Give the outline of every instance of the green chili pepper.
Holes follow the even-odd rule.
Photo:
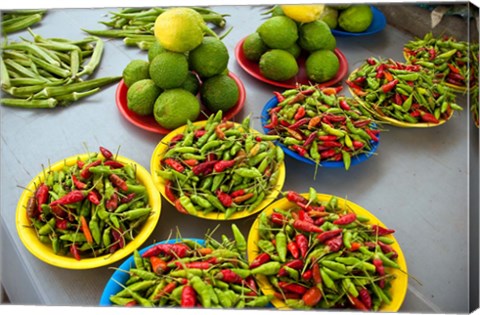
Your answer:
[[[245,252],[247,248],[247,245],[246,240],[243,234],[240,230],[236,224],[232,224],[231,227],[234,236],[235,242],[237,247],[240,252]]]
[[[285,233],[281,231],[277,233],[275,237],[276,242],[275,245],[276,250],[281,262],[285,262],[286,261],[287,249],[287,238]]]
[[[272,275],[276,275],[279,271],[281,267],[282,266],[280,262],[275,261],[272,261],[265,263],[262,265],[251,270],[252,275],[256,275],[258,274],[267,276]]]
[[[336,286],[334,281],[333,280],[328,274],[325,270],[325,268],[320,268],[320,272],[323,284],[325,284],[326,287],[333,290],[336,290]]]
[[[351,282],[350,278],[343,278],[342,281],[342,285],[345,290],[351,295],[355,297],[358,297],[359,293],[352,281]]]

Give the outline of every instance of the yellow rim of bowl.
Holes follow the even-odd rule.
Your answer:
[[[453,115],[453,110],[450,110],[449,115],[447,119],[439,119],[439,123],[436,124],[423,122],[419,123],[411,123],[403,122],[379,113],[373,110],[365,104],[368,103],[362,99],[357,95],[355,93],[352,88],[348,87],[351,94],[364,108],[378,119],[382,121],[390,124],[397,127],[410,128],[427,128],[436,127],[442,125],[448,121]],[[353,76],[360,68],[356,68],[350,75],[348,79],[350,80]]]
[[[154,185],[149,172],[144,167],[130,159],[120,156],[116,156],[116,160],[125,164],[130,164],[136,167],[137,178],[147,189],[149,203],[152,208],[152,213],[145,222],[143,228],[137,236],[123,248],[113,253],[92,258],[84,258],[79,261],[71,257],[63,256],[54,254],[50,245],[40,242],[33,228],[30,227],[30,222],[26,212],[25,206],[28,200],[32,195],[37,186],[45,180],[45,172],[49,170],[58,170],[67,165],[74,165],[78,159],[85,160],[92,154],[88,153],[66,158],[65,160],[59,161],[49,166],[47,170],[40,172],[27,186],[21,195],[16,210],[16,225],[18,234],[20,239],[26,248],[37,258],[51,265],[67,269],[91,269],[111,264],[129,255],[144,242],[147,240],[155,228],[160,216],[161,210],[161,199]]]
[[[225,218],[225,214],[220,212],[211,213],[204,214],[200,211],[197,212],[196,217],[212,220],[234,220],[244,218],[254,214],[260,211],[267,206],[273,201],[275,200],[283,187],[286,175],[285,164],[283,161],[279,167],[279,175],[276,183],[272,190],[258,206],[255,210],[247,211],[235,212],[227,219]],[[157,145],[152,155],[150,167],[154,184],[160,193],[170,204],[174,206],[174,204],[165,194],[165,183],[162,177],[159,176],[156,171],[160,163],[162,157],[168,149],[167,145],[173,137],[184,132],[187,126],[185,125],[174,130],[165,136]],[[201,126],[205,125],[207,121],[198,121],[193,123],[194,126]],[[257,130],[251,129],[251,131],[260,134]]]
[[[397,277],[392,282],[391,294],[392,300],[390,304],[381,306],[380,311],[385,312],[397,312],[403,303],[406,295],[408,284],[407,267],[404,255],[398,243],[393,235],[388,235],[394,242],[391,246],[398,254],[397,262],[401,270],[389,268],[389,272]],[[370,219],[370,224],[377,224],[380,226],[387,227],[371,213],[357,204],[342,198],[337,197],[339,206],[348,209],[357,214],[366,217]],[[259,223],[259,216],[253,223],[248,236],[248,242],[247,255],[250,264],[259,252],[257,244],[260,238],[258,233]],[[272,214],[274,208],[287,209],[296,205],[285,198],[282,198],[269,205],[263,212],[267,215]],[[275,292],[273,287],[265,276],[257,275],[256,277],[259,283],[260,288],[265,295],[272,294]],[[286,310],[291,309],[281,300],[274,297],[271,302],[277,309]],[[321,194],[317,194],[318,200],[322,202],[328,202],[333,195]],[[309,194],[305,193],[301,195],[308,199]]]

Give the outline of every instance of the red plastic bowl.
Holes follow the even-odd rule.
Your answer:
[[[335,48],[334,53],[338,57],[340,65],[339,69],[335,77],[328,81],[320,83],[312,82],[307,78],[305,67],[305,57],[301,55],[297,60],[299,67],[299,71],[295,77],[285,81],[276,81],[265,78],[261,73],[258,63],[248,60],[244,55],[242,47],[246,37],[237,43],[235,50],[235,54],[238,64],[249,74],[255,78],[271,85],[288,89],[296,88],[298,84],[307,85],[314,84],[320,87],[327,87],[332,86],[338,83],[346,76],[348,69],[348,62],[344,54],[337,48]]]
[[[118,85],[116,92],[116,104],[120,112],[129,122],[142,129],[152,132],[165,135],[172,131],[172,130],[164,128],[157,123],[153,115],[142,116],[137,114],[129,109],[127,105],[127,95],[128,87],[125,85],[123,80],[121,80]],[[243,108],[246,94],[245,89],[243,84],[237,76],[231,72],[227,75],[234,80],[239,90],[239,98],[236,104],[229,110],[223,114],[223,117],[230,120]],[[206,108],[203,104],[201,108],[201,113],[197,119],[197,121],[206,119],[213,113]]]

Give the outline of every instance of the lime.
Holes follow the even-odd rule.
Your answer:
[[[180,87],[186,90],[195,95],[199,92],[200,84],[200,82],[197,76],[197,75],[192,72],[189,72],[186,79],[182,85]]]
[[[297,44],[299,43],[294,43],[294,44],[286,49],[285,50],[294,56],[295,60],[296,59],[300,56],[301,52],[301,47]]]
[[[217,38],[209,36],[206,36],[200,45],[190,52],[188,57],[190,70],[194,71],[202,78],[207,78],[219,74],[227,68],[229,58],[229,54],[226,46],[223,41]]]
[[[373,13],[369,5],[354,5],[340,12],[338,20],[338,26],[346,31],[356,33],[365,31],[371,24],[373,20]]]
[[[131,60],[123,70],[123,77],[124,83],[128,88],[137,81],[150,78],[149,73],[149,63],[144,60]]]
[[[157,98],[160,94],[162,90],[150,79],[145,79],[134,82],[127,91],[127,107],[132,111],[140,115],[151,115],[153,112],[153,107],[155,102]]]
[[[243,52],[246,58],[251,61],[258,62],[262,54],[266,52],[269,48],[268,47],[263,41],[260,36],[258,32],[253,32],[255,33],[252,33],[246,37],[242,47]]]
[[[195,121],[198,117],[200,113],[200,104],[197,98],[192,93],[180,88],[165,90],[156,100],[153,108],[154,117],[158,124],[164,128],[169,129],[175,129],[187,123],[187,121]]]
[[[315,5],[281,5],[281,9],[286,16],[297,22],[303,23],[307,23],[312,22],[318,19],[322,13],[325,5],[321,4]]]
[[[269,47],[273,49],[285,49],[289,47],[295,43],[298,38],[298,31],[296,23],[291,19],[285,16],[275,16],[268,19],[260,25],[257,29],[257,31],[265,44]]]
[[[299,68],[296,60],[293,55],[288,52],[284,50],[277,49],[273,49],[263,54],[260,59],[259,64],[260,71],[264,77],[272,80],[279,81],[284,81],[293,78],[298,72]]]
[[[310,80],[320,83],[325,82],[334,78],[338,71],[340,66],[339,60],[335,53],[330,50],[319,50],[310,54],[307,58],[305,62],[305,68],[307,76]]]
[[[336,40],[332,33],[328,25],[322,21],[318,20],[313,22],[309,23],[302,24],[299,29],[299,38],[298,42],[300,47],[310,52],[317,50],[324,49],[328,49],[333,50],[336,46]]]
[[[150,64],[149,71],[151,79],[160,87],[163,89],[168,89],[180,87],[187,77],[189,71],[187,58],[184,54],[167,51],[162,53],[161,53],[154,58]]]
[[[230,77],[226,75],[222,74],[210,78],[205,81],[202,86],[200,90],[201,99],[203,104],[212,112],[216,112],[222,110],[224,113],[234,106],[237,102],[239,98],[239,90],[237,85],[235,81]]]
[[[154,25],[154,35],[163,47],[168,50],[176,52],[186,52],[195,48],[201,44],[203,39],[205,23],[198,12],[190,8],[170,8],[158,16]]]
[[[148,50],[148,61],[151,62],[158,54],[166,51],[165,48],[162,47],[159,41],[155,41]]]
[[[325,8],[319,19],[320,20],[324,22],[328,25],[330,29],[334,29],[337,27],[338,23],[338,10],[330,6],[325,6]]]

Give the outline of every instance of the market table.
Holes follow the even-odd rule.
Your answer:
[[[287,157],[285,190],[307,191],[311,185],[322,193],[336,195],[350,200],[369,210],[389,227],[396,230],[395,236],[405,255],[410,276],[407,296],[400,311],[420,313],[424,312],[461,313],[468,311],[469,295],[469,200],[471,192],[469,180],[472,171],[478,173],[478,130],[474,127],[468,109],[454,115],[451,121],[439,127],[423,129],[405,129],[387,126],[382,134],[377,154],[367,161],[348,170],[320,168],[314,181],[313,175],[314,168]],[[29,110],[1,107],[1,193],[0,222],[2,246],[1,263],[1,281],[13,305],[30,305],[97,306],[102,292],[107,281],[121,261],[111,266],[84,271],[60,269],[42,262],[29,253],[19,240],[15,225],[15,209],[23,188],[41,169],[42,165],[103,146],[119,150],[120,154],[136,161],[148,169],[152,152],[163,136],[137,128],[122,117],[115,104],[115,85],[111,85],[100,92],[68,107],[49,110]],[[250,77],[237,63],[234,56],[234,48],[239,40],[254,31],[265,17],[260,14],[268,9],[264,6],[218,6],[211,9],[228,15],[226,29],[233,25],[233,29],[224,40],[230,52],[229,69],[239,77],[245,86],[247,95],[244,109],[235,117],[237,122],[251,113],[253,127],[261,131],[260,114],[263,105],[273,96],[272,91],[282,91]],[[383,31],[374,35],[362,37],[337,37],[337,46],[347,57],[350,72],[370,56],[383,57],[402,60],[402,46],[413,37],[388,25]],[[35,32],[45,37],[60,37],[79,39],[88,35],[80,29],[103,29],[98,22],[106,20],[108,12],[117,8],[95,9],[54,9],[49,11],[39,26],[34,27]],[[160,221],[145,245],[168,238],[178,227],[183,237],[201,238],[209,230],[219,227],[216,235],[230,232],[230,223],[198,219],[180,214],[164,200]],[[105,51],[96,77],[121,75],[123,69],[132,59],[146,59],[146,53],[134,47],[126,47],[121,39],[105,39]],[[256,216],[234,221],[246,235]],[[458,103],[467,109],[467,98],[459,95]],[[26,31],[12,35],[11,39],[30,36]],[[346,85],[342,93],[349,94]]]

